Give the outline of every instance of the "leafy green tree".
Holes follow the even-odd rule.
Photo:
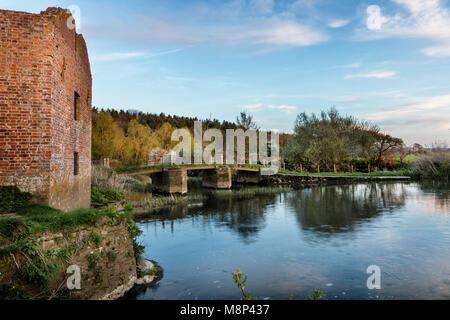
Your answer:
[[[121,137],[122,139],[120,130],[115,123],[114,120],[109,112],[99,113],[98,117],[94,117],[92,128],[92,157],[96,160],[104,158],[111,158],[115,156],[119,152],[119,148]]]

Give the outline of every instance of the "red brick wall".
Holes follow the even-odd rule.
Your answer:
[[[38,201],[67,211],[90,206],[90,160],[91,138],[91,95],[92,81],[86,45],[82,37],[67,27],[68,13],[62,9],[50,8],[38,15],[26,13],[0,10],[0,185],[17,185],[21,190],[33,193]],[[78,92],[80,99],[78,115],[79,120],[75,121],[73,116],[74,92]],[[74,151],[79,153],[79,175],[74,177]]]

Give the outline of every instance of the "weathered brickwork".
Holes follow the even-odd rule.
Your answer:
[[[74,29],[69,28],[67,22],[70,17],[66,10],[58,8],[49,8],[39,14],[0,10],[0,185],[16,185],[23,191],[32,192],[36,201],[67,211],[90,206],[91,112],[92,81],[86,44],[82,36],[77,34]],[[75,152],[78,159],[78,174],[74,175],[75,165]],[[75,121],[75,94],[78,95]]]

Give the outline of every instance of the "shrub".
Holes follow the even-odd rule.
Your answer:
[[[92,186],[91,189],[91,199],[92,203],[97,204],[104,204],[112,202],[116,202],[120,201],[124,198],[124,194],[120,191],[109,186]]]
[[[422,156],[412,165],[409,173],[413,176],[423,177],[428,178],[448,178],[450,175],[450,154],[441,152],[432,154],[431,156]]]
[[[28,205],[31,198],[31,193],[22,192],[15,186],[5,186],[0,188],[0,214],[11,213],[16,213],[20,209]]]

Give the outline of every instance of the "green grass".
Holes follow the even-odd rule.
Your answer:
[[[377,176],[404,176],[406,172],[402,171],[380,171],[367,173],[359,172],[352,172],[354,173],[348,172],[325,172],[315,173],[307,172],[303,172],[284,170],[280,170],[279,173],[284,174],[291,174],[307,176],[343,176],[341,177],[348,176],[354,177],[361,176],[366,176],[370,177]]]
[[[82,209],[70,212],[64,212],[50,207],[34,204],[28,206],[21,209],[15,217],[0,219],[0,238],[13,241],[19,239],[32,235],[48,232],[54,232],[66,230],[71,230],[80,225],[93,225],[103,217],[114,217],[119,214],[114,209]]]
[[[98,186],[92,185],[91,190],[91,200],[92,204],[107,204],[113,202],[119,202],[123,200],[124,198],[124,193],[110,186]]]
[[[187,164],[177,165],[163,164],[159,164],[161,165],[147,166],[140,166],[122,167],[113,169],[118,173],[121,173],[139,171],[155,169],[172,168],[177,168],[203,166],[208,166],[208,164]]]
[[[416,162],[419,158],[420,160],[420,156],[416,155],[410,155],[406,156],[403,160],[403,164],[404,163],[408,164]]]

